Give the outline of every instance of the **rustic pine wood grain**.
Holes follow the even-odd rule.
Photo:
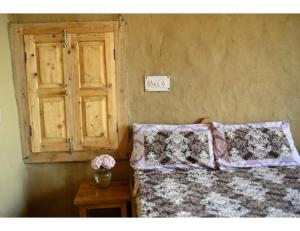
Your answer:
[[[119,156],[117,152],[119,150],[113,150],[104,148],[102,149],[94,150],[90,150],[67,152],[50,152],[32,153],[25,159],[24,160],[25,163],[41,163],[62,162],[68,162],[85,161],[89,161],[93,159],[95,157],[101,154],[109,154],[115,158],[116,159],[122,160],[126,160],[127,158],[128,157],[124,157],[123,159]]]
[[[23,35],[23,25],[19,24],[10,24],[9,27],[9,33],[10,45],[12,64],[14,85],[15,91],[15,95],[17,103],[19,120],[20,131],[20,135],[22,148],[22,155],[24,160],[28,159],[31,152],[30,137],[30,127],[28,105],[28,100],[27,85],[26,81],[25,59],[25,55]]]
[[[71,98],[71,94],[55,94],[59,91],[67,91],[70,84],[69,77],[69,68],[66,64],[68,59],[66,50],[63,46],[61,39],[57,36],[55,40],[52,36],[46,35],[42,36],[42,40],[40,40],[41,36],[31,35],[25,35],[24,37],[26,57],[27,55],[26,70],[28,92],[29,112],[31,128],[32,128],[31,140],[32,152],[55,151],[67,151],[70,149],[68,139],[71,138],[73,132],[71,127],[72,121],[71,113],[72,109]]]
[[[117,129],[117,117],[116,88],[116,84],[115,69],[116,67],[114,55],[115,48],[114,43],[114,33],[111,32],[107,33],[109,32],[105,33],[105,42],[106,46],[105,53],[107,69],[107,74],[108,78],[107,79],[108,102],[108,113],[109,133],[109,137],[112,149],[113,148],[117,148],[118,144]]]
[[[77,70],[73,74],[75,87],[74,94],[74,107],[76,111],[74,124],[76,132],[76,150],[94,149],[98,149],[102,147],[113,149],[118,149],[117,137],[116,116],[115,67],[115,63],[113,55],[114,47],[113,32],[101,34],[83,34],[75,35],[71,42],[74,48],[73,63],[73,70]]]
[[[87,161],[102,153],[109,153],[117,159],[128,159],[129,155],[128,150],[128,126],[126,106],[126,93],[125,95],[127,81],[124,65],[124,43],[123,45],[124,34],[123,23],[115,22],[72,23],[42,23],[34,24],[30,23],[22,24],[10,24],[10,44],[12,56],[14,84],[18,108],[23,158],[25,163],[41,163],[54,162],[77,161]],[[117,98],[116,107],[116,116],[118,132],[117,137],[119,144],[116,148],[111,148],[103,147],[96,149],[86,147],[81,151],[45,151],[37,153],[31,151],[30,121],[28,98],[26,76],[25,60],[24,39],[24,34],[28,35],[33,34],[38,37],[40,41],[63,41],[63,30],[67,27],[68,35],[68,43],[72,44],[72,33],[87,33],[92,36],[101,32],[104,37],[103,32],[114,32],[114,42],[116,58],[115,63],[116,93]],[[54,94],[62,97],[65,93],[65,89],[47,89],[49,90],[39,89],[38,98],[49,97]],[[82,93],[88,96],[99,96],[105,94],[105,89],[99,89],[98,93],[86,91]],[[73,46],[69,46],[66,50],[68,56],[72,56],[75,52]],[[69,109],[66,121],[70,121],[69,117],[75,118],[74,113]],[[68,67],[69,72],[71,76],[70,81],[74,78],[74,70]],[[68,126],[68,134],[75,130],[74,126]],[[74,87],[67,84],[72,94],[74,91]],[[75,135],[73,138],[75,143],[79,143]],[[71,66],[74,64],[66,62],[66,64]],[[72,103],[75,104],[74,99]]]
[[[111,21],[103,21],[101,22],[75,22],[53,23],[27,23],[23,24],[24,26],[24,34],[41,34],[58,33],[62,33],[65,28],[69,33],[98,33],[109,32],[113,31],[113,24],[115,24]]]

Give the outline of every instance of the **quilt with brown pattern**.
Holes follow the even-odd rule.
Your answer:
[[[175,169],[135,170],[135,179],[137,207],[138,216],[145,217],[300,217],[300,168],[277,167],[275,168],[263,167],[232,170],[226,171],[202,169]]]

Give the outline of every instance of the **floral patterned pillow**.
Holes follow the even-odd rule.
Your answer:
[[[237,125],[225,125],[214,122],[212,128],[214,140],[214,150],[217,163],[221,169],[240,167],[278,166],[300,166],[300,157],[295,147],[289,126],[288,121],[281,121],[279,122],[253,123]]]
[[[133,133],[134,137],[133,150],[130,161],[132,166],[136,168],[152,168],[171,167],[169,168],[178,167],[202,167],[202,166],[214,168],[214,160],[211,131],[207,125],[200,124],[188,125],[161,125],[133,124]]]

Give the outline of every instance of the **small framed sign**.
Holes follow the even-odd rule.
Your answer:
[[[145,76],[145,91],[170,91],[170,77],[168,76]]]

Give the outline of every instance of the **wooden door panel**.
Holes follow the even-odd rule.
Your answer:
[[[79,51],[80,69],[80,88],[91,88],[106,87],[106,74],[105,53],[104,42],[100,41],[92,42],[78,42]]]
[[[42,139],[44,140],[56,138],[59,138],[66,141],[67,137],[66,136],[66,128],[65,123],[66,125],[65,118],[66,120],[65,111],[65,101],[64,97],[50,97],[48,98],[40,98],[40,112],[42,127],[41,125],[42,131]]]
[[[108,114],[107,109],[107,97],[96,97],[84,98],[83,96],[82,101],[82,119],[84,123],[83,124],[84,143],[94,139],[95,138],[99,138],[97,139],[101,141],[101,143],[109,144],[108,124],[107,115]]]
[[[116,103],[115,76],[114,46],[113,33],[104,33],[98,34],[94,33],[92,34],[83,34],[73,35],[72,40],[72,45],[76,50],[74,53],[74,70],[76,70],[73,76],[76,79],[74,93],[75,91],[74,105],[80,105],[75,116],[75,126],[76,134],[75,141],[77,150],[111,148],[109,149],[117,149]]]
[[[64,83],[63,56],[62,58],[63,52],[63,48],[61,43],[36,43],[37,66],[39,73],[39,88],[46,88],[63,87]]]
[[[32,129],[31,136],[32,152],[55,151],[69,151],[69,144],[68,139],[72,136],[71,123],[67,118],[71,118],[72,105],[72,101],[69,94],[69,86],[68,66],[66,57],[67,53],[64,48],[61,36],[45,35],[25,35],[25,48],[27,59],[26,65],[28,92],[29,98],[29,104],[30,124]]]

